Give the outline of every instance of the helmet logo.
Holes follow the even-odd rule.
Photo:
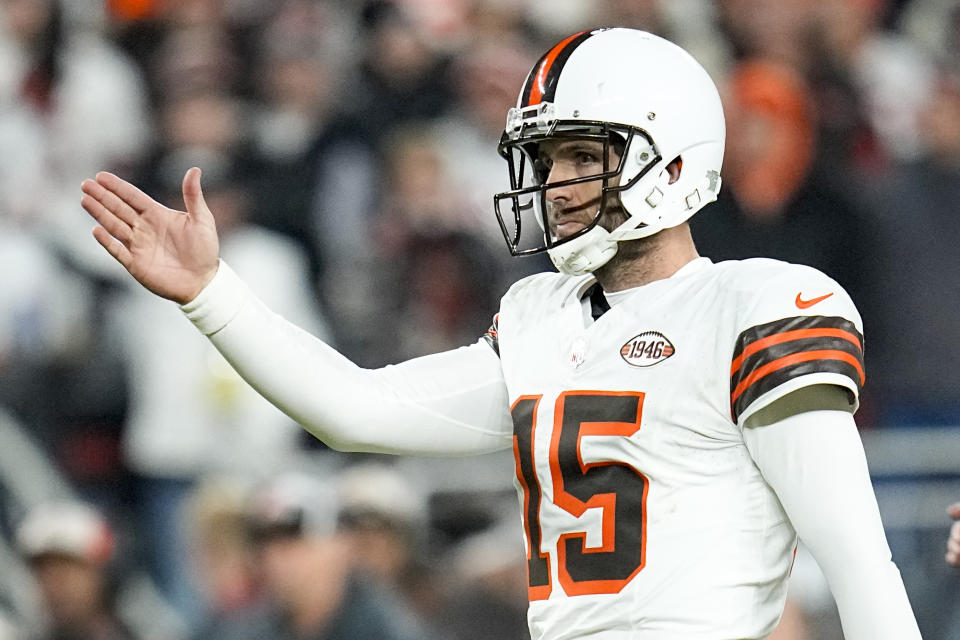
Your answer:
[[[670,340],[660,332],[651,330],[642,333],[632,338],[621,347],[620,354],[624,361],[634,367],[648,367],[659,363],[674,355],[675,349]]]
[[[706,172],[706,176],[709,182],[708,189],[713,192],[716,193],[718,189],[718,184],[720,176],[716,170],[710,170]]]

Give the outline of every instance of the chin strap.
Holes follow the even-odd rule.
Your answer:
[[[552,262],[561,273],[577,276],[591,272],[607,263],[616,253],[618,248],[617,242],[612,240],[609,232],[598,225],[583,235],[550,249],[548,253]]]
[[[634,240],[650,236],[664,228],[662,223],[672,203],[669,197],[664,195],[669,193],[671,175],[665,168],[659,174],[651,186],[644,188],[644,192],[633,193],[640,185],[636,185],[628,191],[621,194],[621,203],[630,214],[627,220],[613,231],[611,235],[617,241]]]

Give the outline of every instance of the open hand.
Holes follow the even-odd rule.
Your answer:
[[[128,182],[108,172],[102,172],[82,183],[81,205],[99,224],[93,231],[94,237],[136,280],[153,293],[181,304],[192,301],[216,273],[219,262],[219,244],[213,215],[205,203],[200,186],[200,170],[192,167],[185,175],[182,188],[186,212],[165,207]]]

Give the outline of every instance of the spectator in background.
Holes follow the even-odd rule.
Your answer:
[[[815,9],[816,4],[802,0],[783,0],[779,2],[768,2],[764,0],[722,0],[716,3],[717,25],[728,43],[733,57],[737,60],[762,58],[798,70],[807,70],[810,64],[810,53],[807,47],[807,38],[816,18]]]
[[[957,213],[960,196],[960,72],[955,65],[945,64],[939,70],[932,99],[924,112],[921,143],[926,152],[920,159],[899,164],[865,194],[875,215],[873,222],[879,232],[878,257],[872,264],[869,274],[883,288],[883,301],[872,312],[877,326],[872,333],[874,358],[886,366],[874,368],[873,382],[882,400],[880,420],[887,425],[960,425],[960,378],[953,374],[960,359],[960,325],[957,321],[955,294],[960,289],[960,218]]]
[[[415,486],[401,473],[385,463],[372,462],[353,465],[338,475],[338,489],[339,503],[338,528],[349,542],[359,570],[371,579],[396,592],[404,604],[422,620],[429,621],[435,615],[439,599],[437,579],[432,562],[435,549],[428,549],[428,514],[426,498],[421,488]]]
[[[820,3],[808,3],[813,13],[813,22],[807,48],[812,54],[807,70],[813,81],[825,124],[832,127],[828,160],[841,162],[868,180],[877,179],[892,164],[916,159],[923,153],[920,131],[920,115],[931,93],[934,67],[921,48],[902,35],[884,27],[894,3],[883,0],[828,0]]]
[[[125,383],[116,352],[105,342],[103,309],[115,283],[115,271],[76,237],[89,233],[89,225],[77,219],[71,185],[97,166],[111,166],[126,172],[140,163],[152,135],[145,85],[134,64],[96,29],[85,28],[71,18],[78,4],[59,0],[5,0],[0,3],[0,157],[0,262],[0,304],[11,323],[4,326],[1,350],[9,358],[0,379],[0,402],[8,403],[31,427],[72,481],[85,489],[106,485],[115,496],[120,474],[118,435],[125,398]]]
[[[353,546],[358,568],[374,578],[395,589],[401,589],[408,575],[419,561],[426,541],[427,509],[425,497],[400,473],[383,463],[362,463],[349,467],[338,476],[339,530],[346,534]]]
[[[286,474],[273,480],[254,495],[250,504],[249,523],[255,544],[264,599],[260,608],[229,620],[215,632],[205,636],[209,640],[288,640],[423,640],[424,636],[395,602],[390,592],[364,578],[356,569],[356,563],[347,538],[336,530],[337,506],[334,490],[313,477],[300,474]]]
[[[109,166],[125,171],[138,163],[151,136],[144,85],[133,64],[113,45],[93,31],[79,31],[67,22],[62,0],[6,0],[0,4],[0,147],[6,151],[0,158],[0,216],[11,219],[48,239],[84,268],[99,274],[111,273],[101,258],[75,239],[82,226],[77,223],[71,185],[98,166]]]
[[[94,509],[79,503],[61,503],[41,506],[31,512],[18,528],[17,543],[20,551],[29,562],[44,604],[48,627],[34,636],[38,640],[134,640],[138,637],[120,620],[113,608],[110,591],[110,562],[114,549],[113,535],[107,522]]]
[[[595,4],[597,23],[642,29],[666,38],[679,44],[701,62],[712,76],[721,77],[729,62],[732,47],[717,27],[721,2],[713,0],[684,0],[679,2],[668,0],[606,0]],[[760,10],[785,6],[786,2],[762,3]]]
[[[57,407],[47,393],[50,371],[60,363],[82,358],[92,330],[87,304],[85,282],[79,274],[65,267],[36,235],[4,218],[0,203],[0,405],[8,408],[33,427],[33,436],[51,451],[57,451],[62,439],[57,424]]]
[[[356,339],[367,346],[368,351],[361,355],[361,362],[380,365],[398,358],[407,358],[467,344],[483,329],[502,283],[496,261],[475,225],[464,219],[455,187],[446,172],[438,141],[429,127],[411,126],[395,131],[386,144],[385,193],[390,196],[381,204],[376,232],[377,252],[367,276],[371,285],[364,288],[365,302],[355,306],[359,314],[354,326],[364,332]],[[370,307],[381,310],[370,315]]]
[[[724,183],[717,202],[705,215],[695,217],[691,224],[695,238],[703,253],[717,260],[769,257],[812,266],[821,270],[838,281],[859,305],[864,305],[869,247],[866,243],[867,230],[856,210],[823,182],[815,164],[818,146],[814,113],[803,79],[788,67],[771,61],[749,60],[737,65],[728,81],[725,105],[728,131],[727,151],[724,160]]]
[[[453,640],[530,640],[525,603],[527,586],[527,566],[524,548],[517,543],[515,515],[505,514],[500,516],[484,530],[469,536],[451,551],[448,563],[456,580],[451,582],[444,594],[438,618],[443,637]],[[476,624],[476,620],[484,620],[484,624]]]
[[[201,638],[213,633],[228,620],[242,615],[256,605],[261,594],[256,573],[255,553],[248,534],[247,519],[247,504],[250,497],[250,482],[232,476],[211,474],[197,482],[187,500],[185,517],[188,540],[188,552],[204,605],[203,621],[198,625],[199,632],[196,637]]]
[[[905,5],[900,25],[902,32],[921,47],[928,56],[941,57],[944,61],[951,61],[955,64],[960,63],[960,6],[953,0],[913,0]]]
[[[351,108],[357,113],[375,141],[394,127],[405,122],[429,120],[444,114],[453,99],[449,83],[449,58],[441,52],[433,50],[415,13],[399,0],[367,0],[360,11],[361,43],[362,60],[353,85],[345,87],[346,95],[351,96]]]
[[[352,113],[357,106],[343,96],[344,62],[338,32],[344,30],[343,18],[325,4],[289,0],[282,2],[258,41],[255,90],[257,102],[251,114],[251,143],[256,169],[253,179],[254,221],[299,241],[308,253],[317,290],[331,302],[331,313],[336,314],[340,290],[328,291],[323,285],[329,281],[352,282],[357,260],[370,253],[369,223],[377,191],[377,158],[363,119]],[[341,317],[333,315],[334,331],[340,336]]]
[[[930,96],[934,78],[934,68],[931,61],[917,44],[900,34],[886,28],[884,21],[893,3],[883,0],[829,0],[819,4],[818,24],[824,37],[825,54],[843,67],[862,96],[866,116],[886,157],[895,161],[915,159],[923,153],[920,116]]]

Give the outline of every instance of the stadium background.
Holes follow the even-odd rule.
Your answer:
[[[96,506],[110,522],[118,545],[109,566],[113,607],[145,639],[201,637],[204,623],[222,612],[230,588],[211,578],[210,538],[225,535],[216,514],[238,514],[251,486],[295,471],[341,491],[339,503],[364,510],[409,553],[410,562],[381,574],[411,612],[444,638],[478,638],[523,638],[523,562],[509,454],[461,461],[349,456],[326,450],[252,395],[171,306],[138,291],[90,238],[91,222],[79,207],[79,182],[104,168],[130,179],[168,205],[179,208],[179,183],[188,166],[202,166],[208,202],[218,218],[225,257],[276,310],[325,337],[356,362],[371,367],[472,342],[486,329],[501,293],[516,277],[547,268],[546,261],[509,259],[492,211],[492,194],[505,186],[507,173],[495,150],[505,113],[532,62],[558,37],[593,26],[624,25],[656,32],[687,47],[713,74],[727,103],[729,132],[722,199],[693,220],[700,252],[717,260],[764,255],[817,266],[849,289],[864,317],[869,381],[858,417],[887,532],[926,639],[960,638],[960,574],[943,563],[948,504],[960,500],[960,331],[955,300],[960,288],[960,13],[956,0],[369,0],[0,0],[0,635],[42,624],[44,613],[14,533],[33,507],[53,499],[77,499]],[[839,638],[837,619],[813,561],[801,554],[791,587],[791,621],[780,640]],[[255,573],[242,574],[254,599]]]

